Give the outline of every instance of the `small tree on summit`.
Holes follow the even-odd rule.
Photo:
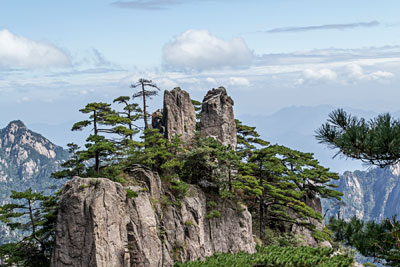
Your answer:
[[[79,121],[73,125],[72,130],[73,131],[81,130],[89,125],[93,125],[93,133],[87,138],[86,151],[81,152],[80,157],[84,160],[95,159],[95,170],[98,175],[100,172],[100,164],[101,158],[106,157],[110,152],[114,152],[115,148],[113,143],[105,138],[104,136],[100,136],[99,133],[114,133],[114,129],[100,128],[101,125],[109,125],[111,124],[109,120],[114,111],[110,108],[110,104],[104,103],[90,103],[86,105],[87,106],[79,111],[85,114],[90,114],[88,120]]]
[[[150,80],[147,80],[143,78],[139,79],[137,83],[131,85],[131,88],[141,87],[141,90],[133,94],[133,98],[140,97],[144,98],[143,99],[143,114],[145,129],[148,129],[148,123],[147,119],[149,115],[148,115],[146,102],[146,98],[152,99],[151,98],[151,96],[153,96],[157,95],[160,90],[160,88],[154,83]],[[149,90],[145,88],[148,87],[154,88],[157,90]]]

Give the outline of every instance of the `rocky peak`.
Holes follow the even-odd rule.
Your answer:
[[[68,153],[61,147],[55,145],[42,136],[28,129],[23,122],[19,120],[16,120],[9,123],[5,128],[0,130],[0,181],[6,181],[14,179],[21,180],[30,179],[37,176],[46,171],[47,167],[54,171],[58,166],[60,162],[68,158]]]
[[[195,110],[190,97],[189,93],[183,90],[179,86],[170,91],[166,90],[164,94],[163,120],[164,130],[165,137],[169,139],[176,135],[181,135],[184,142],[189,142],[193,137],[195,133],[196,127],[196,115]]]
[[[210,90],[204,98],[202,103],[201,120],[201,131],[204,135],[214,137],[224,145],[226,146],[231,145],[235,150],[237,142],[237,133],[233,109],[234,101],[229,97],[225,88],[224,87],[220,87],[215,89]]]
[[[27,131],[27,128],[25,124],[20,120],[14,120],[9,123],[4,130],[4,131],[12,133],[14,133],[22,130],[23,131]]]

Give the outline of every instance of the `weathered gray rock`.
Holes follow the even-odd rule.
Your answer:
[[[207,257],[218,251],[223,252],[232,252],[245,251],[251,253],[255,252],[255,245],[252,234],[252,221],[251,216],[247,209],[229,201],[217,201],[217,208],[220,212],[222,217],[207,218],[209,211],[206,205],[207,201],[204,192],[196,186],[190,185],[187,195],[179,201],[179,205],[172,204],[174,197],[173,193],[162,189],[160,180],[158,176],[147,170],[132,170],[131,174],[138,177],[137,182],[143,184],[129,187],[140,194],[135,198],[127,199],[125,189],[121,184],[113,182],[107,179],[85,179],[77,177],[66,183],[62,193],[56,231],[56,241],[52,259],[52,267],[79,266],[103,267],[136,266],[172,266],[175,260],[184,261]]]
[[[190,97],[189,93],[185,91],[178,87],[177,87],[170,91],[165,90],[164,94],[163,115],[164,136],[170,140],[173,136],[180,135],[182,136],[182,140],[186,143],[190,141],[194,136],[196,128],[196,115],[195,110]]]
[[[237,142],[237,134],[233,109],[234,102],[227,94],[225,87],[218,87],[220,88],[210,90],[207,94],[203,100],[202,106],[201,119],[201,131],[204,135],[214,137],[224,145],[226,146],[231,145],[235,150]]]
[[[322,242],[312,236],[312,231],[304,227],[296,225],[292,225],[292,227],[291,231],[295,234],[300,236],[303,240],[305,245],[316,247],[320,246],[325,247],[332,247],[331,243],[327,241],[322,241]],[[305,202],[308,206],[312,208],[316,211],[320,213],[322,213],[322,208],[321,201],[319,197],[311,197],[313,198],[306,197]],[[324,221],[320,222],[316,219],[312,218],[307,218],[308,222],[314,225],[315,225],[318,230],[323,231],[323,230],[325,226]]]

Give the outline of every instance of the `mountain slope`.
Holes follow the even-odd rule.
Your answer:
[[[338,190],[345,194],[342,198],[342,203],[334,203],[326,201],[323,203],[327,216],[339,216],[348,219],[355,215],[361,219],[378,221],[384,218],[389,218],[395,215],[400,215],[400,205],[398,205],[400,198],[400,166],[389,168],[373,168],[367,171],[363,171],[345,172],[341,177],[339,181],[335,182],[338,186]]]
[[[39,134],[29,130],[22,121],[12,121],[4,128],[0,130],[0,204],[2,205],[9,201],[11,190],[24,191],[30,187],[35,191],[49,193],[59,187],[64,182],[50,178],[51,173],[59,169],[62,162],[68,159],[68,152],[61,147],[57,146]],[[8,240],[14,234],[0,225],[0,244]]]

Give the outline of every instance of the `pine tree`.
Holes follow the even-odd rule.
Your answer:
[[[142,117],[142,111],[139,106],[135,103],[130,103],[130,96],[121,96],[113,100],[114,103],[122,104],[124,105],[123,110],[117,113],[119,116],[114,119],[114,123],[119,125],[113,128],[114,132],[118,134],[123,136],[123,139],[133,141],[133,136],[139,132],[139,127],[133,124]]]
[[[194,107],[196,115],[196,131],[200,131],[200,122],[202,106],[202,103],[196,100],[194,100],[192,99],[191,101]]]
[[[140,87],[141,89],[140,91],[133,94],[133,98],[142,97],[143,101],[143,117],[144,121],[145,129],[148,129],[149,127],[147,119],[148,119],[149,115],[147,111],[147,107],[148,107],[146,103],[147,99],[151,99],[151,97],[157,95],[160,90],[160,89],[155,83],[150,80],[143,79],[139,79],[137,83],[131,85],[131,88],[135,88]],[[148,87],[156,89],[154,90],[149,90],[145,88]]]
[[[341,154],[348,157],[361,160],[366,163],[383,167],[396,164],[400,161],[400,121],[392,118],[388,113],[380,115],[368,121],[362,118],[360,119],[347,113],[342,109],[337,109],[329,114],[329,118],[327,122],[320,127],[316,132],[316,138],[321,143],[326,144],[333,149],[339,148],[339,152],[335,156]]]
[[[167,176],[170,174],[179,173],[180,169],[183,164],[179,157],[182,150],[182,142],[180,138],[176,137],[169,141],[160,133],[158,129],[146,129],[141,137],[143,141],[137,146],[131,148],[127,162],[128,165],[135,164],[140,164],[149,168],[163,176]]]
[[[87,143],[84,146],[88,149],[80,153],[80,159],[84,161],[86,160],[94,159],[95,161],[94,169],[97,174],[100,174],[101,161],[114,152],[115,152],[115,147],[113,142],[100,135],[100,133],[107,133],[111,134],[115,132],[112,128],[111,130],[110,127],[102,128],[102,126],[113,125],[114,122],[109,119],[115,115],[115,111],[110,108],[110,104],[104,103],[88,103],[87,106],[79,111],[85,114],[90,114],[88,120],[79,121],[73,125],[72,130],[73,131],[81,130],[86,127],[92,125],[93,129],[92,128],[93,133],[86,139]]]
[[[70,155],[70,159],[65,162],[61,164],[61,167],[65,169],[62,170],[57,172],[55,172],[50,175],[54,178],[58,179],[67,178],[71,178],[74,176],[79,176],[83,174],[86,168],[85,169],[84,161],[80,156],[81,151],[79,146],[73,143],[69,143],[68,145],[67,143],[69,153]]]
[[[346,221],[342,219],[335,219],[330,217],[328,227],[333,233],[334,240],[342,242],[347,245],[355,248],[363,255],[367,257],[372,257],[388,266],[400,266],[400,222],[395,217],[390,219],[385,219],[378,223],[373,221],[365,222],[354,217],[349,221]]]
[[[49,266],[54,237],[54,233],[57,209],[57,196],[45,196],[41,193],[34,193],[31,188],[23,192],[12,191],[10,198],[16,202],[7,204],[0,207],[0,220],[13,230],[20,230],[25,237],[18,242],[5,244],[0,247],[0,260],[2,257],[5,261],[4,266],[27,266],[31,267],[42,266]]]

